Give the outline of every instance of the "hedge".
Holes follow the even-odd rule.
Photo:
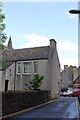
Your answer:
[[[22,110],[35,106],[48,101],[51,99],[50,96],[49,91],[10,91],[6,92],[3,92],[2,95],[2,116],[17,112],[21,110]]]

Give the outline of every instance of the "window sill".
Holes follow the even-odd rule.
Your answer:
[[[31,75],[31,73],[23,73],[23,75]]]
[[[21,75],[21,73],[17,73],[17,75]]]
[[[37,73],[32,73],[35,74],[39,74]]]

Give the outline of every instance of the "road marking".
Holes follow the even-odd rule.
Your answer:
[[[76,102],[77,114],[77,120],[79,120],[79,103],[77,98]]]

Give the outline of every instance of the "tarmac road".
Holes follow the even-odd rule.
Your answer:
[[[14,119],[17,120],[17,118],[41,118],[45,118],[45,119],[46,120],[46,118],[56,118],[55,120],[57,120],[58,117],[59,119],[60,120],[61,119],[62,120],[62,118],[75,118],[75,120],[76,120],[77,117],[78,119],[78,111],[79,113],[78,108],[78,104],[77,97],[61,97],[60,99],[56,101],[42,107],[36,109],[30,110],[30,111],[19,114],[13,117],[10,118],[12,119],[16,118]],[[32,119],[28,119],[30,120]]]

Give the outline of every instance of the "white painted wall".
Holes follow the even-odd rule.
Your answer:
[[[51,97],[54,99],[59,97],[60,81],[60,71],[59,60],[56,46],[56,41],[55,40],[51,40],[50,42],[50,46],[51,52],[49,57],[50,67],[50,75],[51,85],[50,83],[51,91]]]
[[[54,51],[53,58],[52,56],[51,63],[51,67],[50,65],[51,71],[51,96],[53,99],[58,97],[59,90],[60,82],[59,77],[60,79],[60,70],[57,56],[57,51]]]
[[[8,85],[9,83],[9,90],[14,90],[14,76],[15,68],[15,64],[12,64],[9,68],[8,72],[7,70],[8,74],[9,82]],[[11,71],[10,72],[10,70],[11,70]]]
[[[22,71],[21,69],[21,74],[16,74],[17,77],[17,75],[20,76],[20,89],[24,89],[24,85],[23,87],[24,83],[24,79],[22,82],[22,76],[25,75],[25,76],[29,74],[24,74],[23,71],[24,67],[23,63],[26,62],[32,62],[32,73],[28,75],[31,75],[31,79],[32,79],[34,74],[33,71],[34,71],[33,68],[33,63],[34,61],[38,61],[38,74],[41,74],[39,75],[44,76],[43,82],[41,86],[41,89],[48,90],[50,90],[50,81],[49,76],[50,72],[48,68],[49,68],[48,61],[48,59],[44,60],[37,60],[25,61],[21,61],[21,65],[23,65],[21,67]],[[18,88],[19,88],[18,84],[16,83]],[[17,68],[16,66],[16,70],[17,72]],[[17,82],[17,78],[16,76],[16,80]],[[20,62],[20,61],[19,60],[19,62]],[[17,67],[17,64],[16,65]],[[27,79],[26,80],[27,82]],[[17,88],[16,87],[16,89],[17,89]]]
[[[15,67],[13,63],[11,66],[2,72],[3,76],[2,78],[3,84],[2,88],[4,92],[5,88],[5,80],[9,80],[8,85],[8,90],[14,90],[14,71],[15,73],[14,69]],[[11,73],[11,77],[10,75]],[[10,70],[11,70],[11,71],[10,72]]]
[[[41,86],[41,89],[46,90],[50,90],[50,82],[49,75],[50,73],[49,68],[49,64],[48,60],[39,60],[38,63],[38,72],[39,74],[44,76],[44,78],[43,82]]]

